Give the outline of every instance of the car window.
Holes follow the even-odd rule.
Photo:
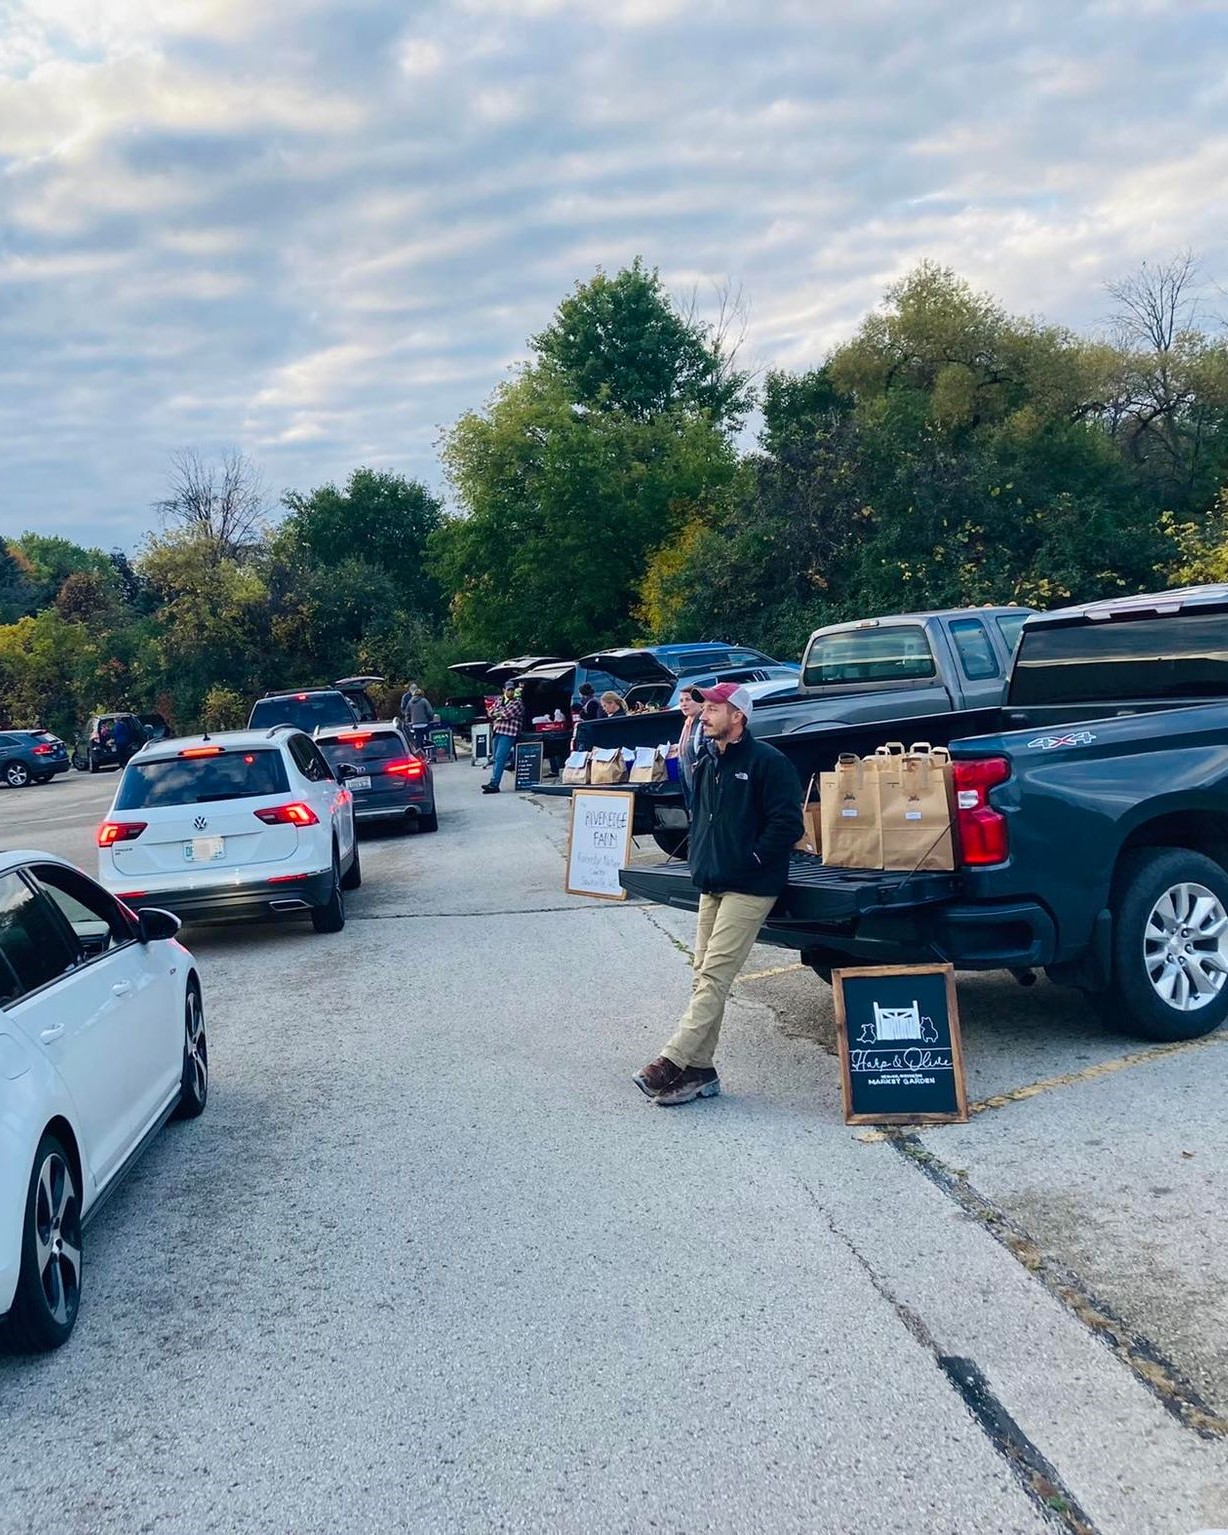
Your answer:
[[[988,634],[983,624],[978,618],[952,620],[948,626],[965,673],[969,680],[982,680],[996,678],[1002,674]]]
[[[333,739],[324,739],[317,743],[319,748],[333,769],[346,762],[359,765],[365,762],[394,760],[406,756],[407,748],[400,736],[393,731],[365,732],[354,731]]]
[[[337,691],[325,691],[320,693],[285,696],[258,700],[253,707],[250,719],[250,728],[270,727],[279,724],[290,724],[308,733],[316,729],[348,725],[355,722],[355,711],[343,696]]]
[[[9,734],[0,734],[0,748],[7,748],[15,746],[19,744],[17,738]]]
[[[124,771],[114,807],[117,812],[287,793],[289,784],[280,751],[274,749],[224,750],[216,755],[196,757],[181,756],[151,760],[134,759]]]
[[[816,639],[805,657],[804,682],[809,687],[836,685],[879,684],[925,680],[936,676],[936,667],[927,636],[920,626],[894,625],[887,628],[862,628],[834,633]]]
[[[1023,610],[1017,613],[998,615],[996,619],[999,630],[1009,652],[1013,652],[1019,641],[1021,631],[1028,618],[1033,616],[1031,610]]]
[[[57,907],[73,929],[84,953],[90,957],[133,939],[132,927],[115,898],[78,872],[53,865],[36,865],[30,871],[50,901]]]
[[[334,779],[333,771],[327,760],[316,745],[311,742],[307,742],[308,766],[306,776],[312,781],[329,781]]]
[[[1040,624],[1023,632],[1011,685],[1010,702],[1016,705],[1107,703],[1146,700],[1217,698],[1228,696],[1228,614],[1220,612],[1188,612],[1157,619],[1127,619],[1065,626]]]
[[[15,872],[0,876],[0,953],[6,962],[6,968],[0,970],[0,1005],[6,1005],[58,978],[76,964],[79,955],[72,948],[67,934],[46,901]]]

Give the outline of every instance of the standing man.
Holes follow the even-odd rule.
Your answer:
[[[793,766],[777,749],[755,741],[748,730],[754,704],[743,686],[724,683],[701,691],[706,742],[695,767],[689,858],[692,880],[700,891],[692,996],[676,1032],[657,1058],[632,1078],[646,1095],[669,1107],[720,1093],[720,1083],[713,1061],[729,990],[787,880],[790,850],[803,834],[800,784]]]
[[[494,739],[492,777],[490,781],[482,786],[482,793],[500,793],[500,782],[524,724],[524,709],[513,682],[510,678],[504,685],[502,697],[491,712],[492,731]]]
[[[423,691],[417,684],[411,684],[408,695],[409,699],[408,722],[413,735],[415,744],[420,751],[426,746],[429,734],[429,729],[433,716],[433,708]]]

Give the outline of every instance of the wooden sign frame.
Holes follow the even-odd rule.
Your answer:
[[[913,966],[882,966],[836,969],[832,973],[837,1043],[841,1068],[844,1123],[848,1125],[898,1125],[968,1123],[968,1109],[954,967],[946,962]],[[912,975],[940,975],[944,977],[955,1093],[957,1107],[954,1113],[921,1112],[904,1114],[865,1114],[853,1112],[852,1076],[845,1000],[843,986],[844,979],[871,979],[875,977],[900,977]]]
[[[626,867],[629,862],[633,840],[633,828],[635,809],[635,794],[629,791],[587,788],[583,786],[576,786],[571,797],[571,810],[565,859],[565,890],[568,894],[609,901],[626,901],[628,892],[621,888],[617,894],[613,894],[577,888],[571,885],[571,860],[575,821],[579,803],[586,797],[607,806],[612,802],[624,804],[627,814],[627,831],[620,867]]]

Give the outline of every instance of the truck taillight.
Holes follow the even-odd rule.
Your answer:
[[[1010,762],[1001,756],[977,759],[956,760],[952,765],[956,800],[956,815],[961,851],[961,861],[964,866],[984,866],[1005,862],[1009,854],[1007,821],[1005,816],[989,804],[988,795],[992,788],[1005,782],[1010,776]]]

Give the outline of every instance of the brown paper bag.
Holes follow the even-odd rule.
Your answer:
[[[891,741],[877,748],[873,754],[865,759],[867,765],[871,767],[876,771],[890,771],[897,766],[905,754],[905,747],[903,743],[898,741]]]
[[[821,840],[824,863],[832,867],[875,869],[882,867],[882,839],[879,806],[879,784],[882,774],[869,768],[853,754],[841,754],[834,771],[820,774]]]
[[[620,748],[595,749],[590,753],[589,782],[593,785],[621,785],[627,781],[627,766]]]
[[[935,871],[955,869],[953,830],[953,790],[949,754],[942,748],[921,753],[915,750],[900,760],[897,771],[878,775],[884,868]]]
[[[814,773],[810,779],[801,804],[801,809],[804,826],[803,836],[794,844],[794,850],[818,855],[822,850],[821,810],[820,803],[814,795],[819,775]]]
[[[667,776],[665,757],[658,748],[643,747],[635,749],[635,759],[629,775],[629,781],[634,784],[650,784],[664,782]]]
[[[566,785],[587,785],[589,781],[589,757],[587,752],[577,751],[571,753],[567,759],[562,771],[561,782]]]

